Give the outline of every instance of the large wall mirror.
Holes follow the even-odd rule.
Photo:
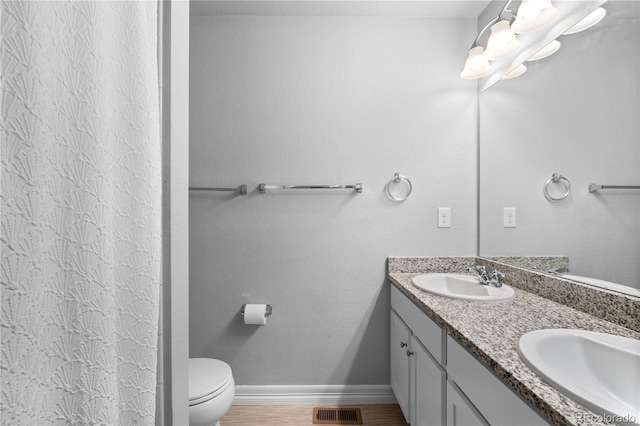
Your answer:
[[[556,54],[538,61],[526,62],[527,72],[518,78],[499,82],[480,95],[480,209],[479,252],[481,256],[516,262],[521,266],[536,268],[544,272],[554,269],[576,276],[607,281],[636,289],[640,288],[640,189],[606,189],[589,193],[588,184],[640,186],[640,1],[610,0],[603,5],[608,15],[596,26],[583,32],[560,36],[561,48]],[[546,197],[542,190],[555,172],[568,180],[551,181],[548,187],[551,198],[563,198],[568,181],[572,189],[565,199],[555,201]],[[515,208],[515,227],[505,227],[504,208]],[[544,261],[535,258],[551,256]]]

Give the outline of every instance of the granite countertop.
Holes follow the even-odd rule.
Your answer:
[[[640,339],[640,333],[514,287],[515,297],[511,301],[499,303],[479,303],[447,298],[429,294],[414,287],[411,282],[412,278],[421,274],[389,272],[388,276],[391,282],[423,311],[434,320],[508,386],[539,410],[543,417],[555,425],[604,424],[592,420],[600,418],[602,413],[593,413],[548,385],[522,362],[517,352],[517,346],[520,336],[532,330],[555,328],[580,329],[607,333]]]

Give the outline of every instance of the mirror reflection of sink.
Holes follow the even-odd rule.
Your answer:
[[[521,336],[518,346],[519,355],[527,365],[553,387],[599,415],[619,416],[623,419],[622,423],[640,425],[640,340],[613,335],[582,330],[551,329],[532,331]]]
[[[412,284],[419,289],[429,293],[451,298],[479,302],[501,302],[511,300],[515,295],[513,289],[505,285],[497,288],[492,286],[480,284],[479,280],[474,276],[464,274],[442,273],[429,273],[413,277]]]
[[[594,278],[581,276],[570,274],[563,274],[559,277],[564,278],[605,289],[614,291],[633,296],[640,297],[640,290],[632,288],[631,287],[607,281]]]

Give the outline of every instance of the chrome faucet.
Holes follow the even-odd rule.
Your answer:
[[[489,280],[486,269],[484,266],[480,266],[476,265],[477,266],[469,267],[467,269],[468,271],[474,273],[477,277],[481,283],[486,285]]]
[[[501,280],[505,275],[499,271],[495,269],[490,276],[487,272],[485,267],[476,265],[472,267],[468,267],[467,270],[474,273],[478,278],[480,283],[484,285],[490,285],[498,288],[503,286]]]

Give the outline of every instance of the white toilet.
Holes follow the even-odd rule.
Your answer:
[[[206,358],[190,358],[189,363],[189,426],[220,426],[220,420],[232,405],[235,393],[235,383],[230,366],[224,362],[219,360]]]

